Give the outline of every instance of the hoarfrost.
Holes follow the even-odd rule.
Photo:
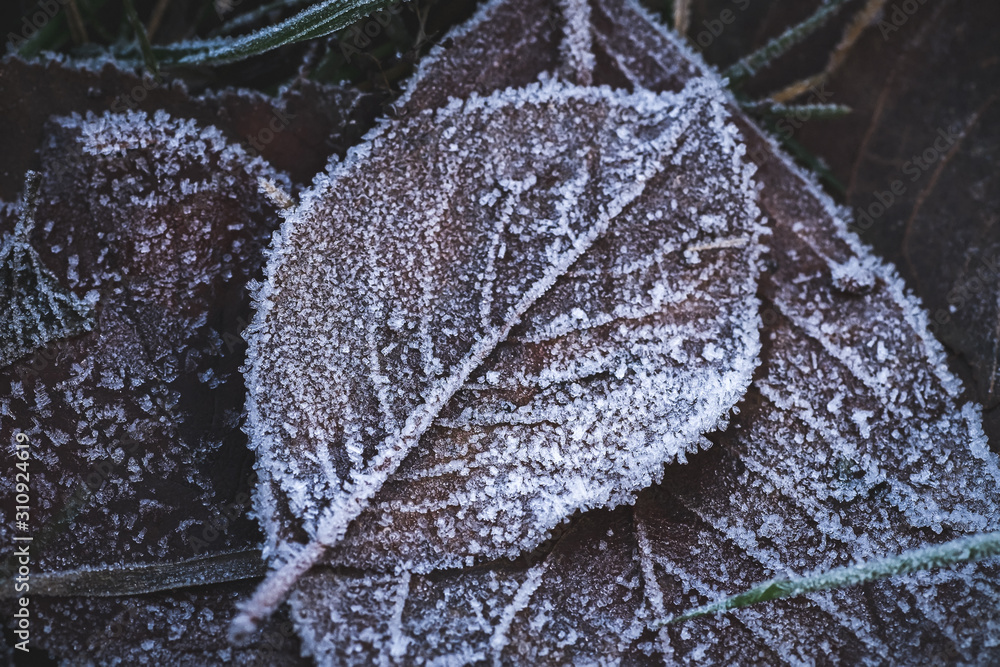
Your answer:
[[[244,398],[239,333],[249,315],[248,279],[262,267],[262,250],[279,218],[257,189],[260,178],[287,189],[288,178],[236,146],[244,131],[282,110],[296,120],[282,139],[316,146],[310,160],[292,165],[306,179],[366,121],[346,118],[359,95],[300,84],[274,101],[229,90],[207,98],[190,98],[175,86],[157,88],[140,104],[149,114],[87,114],[84,110],[105,108],[139,80],[109,66],[99,75],[70,66],[29,64],[11,57],[2,64],[0,88],[28,96],[28,103],[7,108],[10,124],[21,128],[3,156],[6,174],[19,174],[41,154],[42,188],[31,245],[59,282],[82,295],[96,296],[93,331],[52,341],[0,370],[0,431],[27,433],[32,445],[32,523],[36,536],[32,572],[163,564],[199,553],[252,548],[258,536],[240,497],[248,460],[238,425]],[[224,629],[235,612],[233,600],[247,595],[252,584],[241,582],[186,592],[94,599],[34,596],[32,645],[69,664],[299,664],[297,639],[287,621],[269,626],[267,638],[243,650],[227,646]],[[6,241],[16,227],[17,206],[0,205],[0,229]],[[0,490],[12,517],[14,497],[12,475]],[[5,198],[17,199],[19,185],[3,179]],[[0,530],[10,542],[13,521]],[[84,113],[59,119],[76,108]]]
[[[351,531],[332,561],[380,566],[402,561],[420,570],[529,551],[575,511],[627,502],[661,475],[663,463],[698,449],[699,438],[740,398],[749,381],[758,351],[755,277],[761,228],[748,171],[713,84],[697,79],[679,94],[624,93],[547,81],[459,101],[385,124],[316,184],[286,222],[259,295],[260,310],[250,330],[249,374],[251,440],[261,456],[261,466],[288,506],[259,505],[273,549],[288,553],[280,534],[299,524],[316,540],[332,546],[350,523]],[[687,246],[703,246],[704,262],[692,268],[682,257]],[[667,214],[668,194],[683,201],[682,214]],[[727,218],[726,230],[701,221]]]
[[[494,0],[421,65],[395,121],[386,121],[343,163],[332,161],[278,234],[252,334],[251,420],[262,463],[256,499],[272,563],[294,562],[308,537],[337,545],[298,582],[291,610],[306,651],[320,664],[648,664],[937,664],[997,662],[999,565],[989,562],[810,594],[662,629],[655,622],[773,578],[868,561],[966,534],[999,529],[1000,469],[983,433],[979,407],[965,402],[921,311],[894,274],[847,232],[842,212],[726,100],[712,73],[632,1]],[[43,156],[44,190],[32,247],[52,275],[79,294],[99,293],[93,331],[53,344],[40,369],[22,357],[8,367],[11,391],[0,395],[0,425],[25,429],[49,475],[38,478],[39,517],[69,513],[76,538],[47,545],[41,564],[45,569],[158,561],[176,556],[187,528],[209,517],[203,458],[237,422],[234,408],[218,430],[195,439],[187,421],[192,400],[224,398],[235,377],[209,360],[230,332],[215,331],[221,297],[249,277],[272,215],[257,191],[257,179],[284,180],[209,129],[167,115],[75,116],[55,122]],[[64,631],[46,639],[61,656],[202,664],[294,661],[294,653],[231,649],[219,638],[245,583],[137,597],[135,606],[100,598],[39,602],[40,617]],[[95,614],[137,627],[135,643],[82,630]],[[81,499],[71,494],[94,470],[102,479]],[[770,253],[767,275],[758,275],[761,245]],[[0,223],[12,228],[12,207],[4,206]],[[758,205],[775,227],[765,236]]]
[[[501,461],[539,430],[562,425],[534,406],[547,387],[565,383],[564,403],[572,413],[580,379],[600,368],[604,379],[614,378],[620,361],[611,350],[550,368],[490,366],[490,359],[515,359],[521,347],[583,334],[610,310],[590,308],[574,291],[555,284],[529,312],[542,311],[549,295],[561,309],[537,321],[528,316],[471,377],[351,530],[332,563],[370,555],[369,571],[321,567],[306,576],[291,602],[307,650],[322,664],[427,663],[581,664],[586,663],[779,664],[947,664],[996,661],[998,565],[990,562],[814,593],[652,631],[649,623],[748,588],[767,579],[874,559],[1000,526],[1000,468],[983,435],[979,408],[962,402],[958,382],[944,367],[940,345],[926,332],[926,317],[895,275],[846,231],[846,220],[820,189],[752,125],[733,113],[760,171],[760,205],[775,227],[767,243],[773,268],[760,284],[763,344],[761,367],[728,428],[714,435],[710,450],[688,455],[688,465],[667,466],[662,480],[615,510],[588,510],[528,555],[424,572],[379,561],[363,533],[394,546],[400,539],[388,496],[418,515],[423,509],[414,490],[450,478],[435,513],[415,531],[447,536],[481,504],[501,507],[485,486],[474,499],[455,493],[477,471],[467,453],[500,452],[491,462],[499,478],[506,473]],[[452,35],[454,46],[427,59],[401,105],[412,111],[444,102],[447,89],[484,97],[558,68],[567,55],[557,26],[563,2],[497,0]],[[641,89],[683,91],[707,69],[634,3],[591,2],[593,49],[609,57],[594,83],[622,83]],[[699,256],[686,269],[694,272],[711,257],[704,241],[674,230],[652,242],[621,244],[655,257]],[[295,501],[279,479],[262,486],[262,509],[283,512]],[[672,358],[684,364],[716,356],[705,340],[694,354],[683,345],[692,333],[678,331]],[[501,434],[522,413],[524,433],[477,448],[474,427]],[[466,539],[481,544],[512,523],[499,512]],[[682,188],[667,188],[663,211],[686,211]],[[567,284],[586,280],[590,251],[566,272]],[[555,466],[555,453],[536,445],[524,457]],[[695,211],[701,233],[720,226],[712,211]],[[418,637],[402,657],[392,654],[393,636]],[[536,488],[526,478],[506,475],[507,488]],[[399,616],[399,581],[406,570],[408,597]],[[739,238],[726,224],[711,244]],[[276,544],[291,535],[272,523],[270,537]],[[560,448],[588,430],[566,429]],[[674,293],[647,291],[650,304]],[[542,388],[525,399],[517,391],[527,385]],[[537,54],[533,71],[525,54]],[[437,457],[437,469],[420,465]]]
[[[245,281],[261,261],[251,242],[267,237],[270,211],[257,191],[257,177],[283,180],[263,163],[222,139],[220,132],[163,114],[128,113],[54,118],[43,151],[34,250],[27,240],[32,213],[26,213],[4,246],[4,290],[14,275],[18,291],[9,303],[19,318],[24,303],[39,303],[26,316],[45,320],[60,307],[64,313],[59,335],[76,334],[67,340],[51,339],[56,327],[48,323],[47,342],[25,327],[14,331],[18,343],[34,351],[9,363],[5,350],[3,376],[17,391],[5,393],[0,425],[7,434],[23,430],[32,443],[33,457],[45,463],[32,477],[33,523],[73,526],[73,539],[58,538],[39,552],[37,564],[46,569],[157,561],[172,553],[191,554],[190,533],[177,527],[186,520],[210,521],[213,492],[205,460],[222,445],[220,436],[190,427],[191,395],[182,398],[184,387],[217,360],[203,352],[210,310],[227,290],[226,272]],[[75,291],[88,296],[86,312],[79,297],[59,296],[55,276],[69,276],[76,271]],[[69,328],[70,314],[80,317],[92,308],[95,312],[90,332]],[[240,378],[231,369],[225,380],[239,397]],[[230,219],[246,224],[246,232],[234,233],[225,228]],[[3,497],[13,503],[12,478],[3,483]],[[14,526],[10,523],[0,529],[7,540]],[[222,547],[239,535],[233,534],[213,546]]]
[[[0,324],[0,368],[7,366],[18,358],[42,348],[53,341],[87,331],[92,327],[91,304],[61,286],[57,278],[43,264],[31,244],[30,236],[34,228],[40,175],[31,171],[27,178],[21,214],[14,230],[0,245],[0,302],[4,302],[6,312]]]

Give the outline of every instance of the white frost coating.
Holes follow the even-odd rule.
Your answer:
[[[71,532],[38,554],[43,571],[167,561],[192,551],[191,536],[216,520],[212,481],[203,474],[205,460],[237,426],[237,411],[219,410],[211,433],[189,428],[190,406],[183,406],[177,384],[196,388],[200,378],[210,385],[221,378],[211,370],[217,353],[206,349],[213,338],[209,318],[222,312],[214,298],[232,277],[243,280],[257,259],[250,246],[262,224],[264,201],[255,194],[257,176],[277,177],[265,163],[226,143],[217,129],[202,129],[160,113],[91,115],[52,119],[41,152],[42,188],[35,248],[60,282],[72,283],[86,305],[97,313],[92,330],[66,342],[54,341],[35,355],[19,359],[4,372],[21,379],[16,391],[3,397],[0,429],[7,433],[34,422],[31,436],[46,470],[33,489],[40,524],[68,515],[74,519]],[[36,287],[30,291],[53,306],[55,298]],[[213,548],[225,547],[233,538],[220,535]],[[227,233],[237,219],[247,233]],[[8,542],[12,525],[0,531]],[[4,497],[13,497],[2,484]]]
[[[996,530],[998,468],[982,433],[978,408],[956,401],[918,322],[912,304],[866,250],[854,248],[830,232],[838,213],[773,146],[765,145],[768,178],[761,197],[777,219],[771,257],[778,273],[762,284],[768,357],[738,419],[693,466],[669,466],[664,483],[638,497],[635,511],[590,512],[570,523],[567,551],[587,554],[574,562],[552,561],[525,608],[505,624],[503,661],[518,664],[578,664],[661,656],[667,650],[651,636],[624,639],[616,620],[650,618],[646,599],[658,595],[673,614],[772,577],[836,566],[925,544],[936,531]],[[643,218],[670,241],[617,234],[612,246],[622,261],[596,261],[603,243],[620,229],[618,221],[538,300],[507,339],[467,381],[331,558],[384,568],[385,553],[371,546],[371,534],[396,540],[402,531],[468,544],[466,566],[492,541],[511,540],[517,516],[509,504],[490,516],[505,489],[547,488],[574,459],[571,447],[592,435],[586,409],[606,397],[592,394],[587,380],[599,376],[627,382],[664,366],[662,352],[684,367],[719,353],[710,336],[687,335],[684,320],[631,328],[660,304],[671,313],[692,305],[728,314],[734,307],[699,270],[721,249],[738,256],[737,234],[713,234],[717,211],[688,211],[681,183],[679,195],[651,205],[644,194]],[[673,661],[690,664],[815,664],[837,659],[846,664],[930,664],[924,646],[969,663],[995,656],[997,580],[994,569],[948,571],[867,588],[836,591],[668,630]],[[413,590],[434,589],[436,601],[410,604],[404,623],[466,631],[411,644],[404,661],[480,663],[493,651],[488,638],[503,616],[490,604],[514,599],[541,548],[525,563],[485,562],[476,568],[413,574]],[[629,10],[613,0],[592,4],[604,23],[594,39],[639,88],[650,79],[648,53],[668,81],[701,70],[673,46],[675,39],[624,21]],[[308,633],[326,627],[337,639],[313,644],[316,659],[338,660],[345,649],[364,657],[368,640],[347,636],[321,619],[330,604],[326,586],[343,593],[350,578],[331,573],[323,585],[302,594],[298,604],[314,611],[304,627]],[[609,514],[634,519],[628,541],[615,547],[604,530],[586,532],[589,523]],[[592,294],[605,276],[634,316],[608,317],[615,308]],[[483,205],[517,204],[513,188],[483,187]],[[531,13],[534,4],[512,0],[488,6],[507,21],[512,7]],[[380,601],[354,596],[358,610],[349,623],[375,613]],[[518,584],[498,595],[483,581],[493,574]],[[696,163],[701,152],[686,142],[671,157]],[[660,227],[659,209],[684,219],[684,225]],[[620,321],[628,345],[601,337]],[[534,475],[511,474],[504,464],[517,458]],[[653,281],[660,263],[672,267],[671,281]],[[587,588],[610,572],[618,587]],[[560,434],[534,441],[513,429]],[[723,122],[713,134],[725,143],[734,136]],[[441,497],[417,493],[433,480]],[[497,278],[471,281],[476,294]],[[569,496],[588,491],[566,481]],[[472,611],[457,618],[451,610],[466,606]],[[624,24],[606,28],[608,15]],[[532,365],[509,363],[540,356]],[[484,310],[471,309],[481,325]],[[538,36],[516,34],[527,43]]]
[[[533,595],[541,583],[549,564],[548,559],[532,568],[514,597],[505,608],[493,630],[493,633],[489,640],[489,645],[492,655],[492,661],[495,666],[502,664],[502,653],[509,640],[508,633],[516,615],[526,609]]]
[[[70,56],[66,54],[48,50],[44,50],[33,56],[30,61],[47,65],[54,65],[88,72],[99,73],[106,67],[110,66],[125,72],[134,72],[134,67],[120,61],[109,51],[103,50],[90,57]],[[7,53],[0,60],[0,65],[13,61],[25,62],[23,58],[14,53]]]
[[[56,277],[42,262],[31,244],[30,235],[36,223],[35,218],[40,175],[32,171],[28,176],[20,215],[13,232],[0,243],[0,302],[4,303],[6,312],[0,326],[0,368],[7,366],[24,355],[40,348],[54,340],[82,333],[92,327],[92,304],[62,287]]]
[[[266,523],[301,523],[318,544],[336,545],[470,377],[487,363],[496,367],[484,376],[503,383],[525,363],[507,353],[550,365],[535,372],[550,388],[522,387],[536,398],[512,413],[508,399],[479,396],[478,407],[460,408],[451,429],[471,430],[468,436],[435,432],[428,441],[428,465],[466,438],[467,481],[461,485],[417,473],[422,485],[380,509],[360,530],[363,540],[390,533],[401,545],[378,538],[381,560],[404,557],[418,569],[518,553],[537,545],[553,528],[578,509],[623,504],[662,475],[662,463],[697,449],[701,433],[714,429],[743,392],[755,367],[757,316],[753,293],[760,234],[754,186],[714,84],[694,80],[681,94],[621,93],[548,81],[521,89],[508,89],[381,125],[313,185],[277,236],[264,283],[257,294],[258,314],[248,331],[248,426],[262,463],[287,499],[289,509],[259,506]],[[475,510],[456,525],[425,532],[403,524],[428,517],[442,504]],[[510,346],[496,360],[489,357],[520,321],[544,354]],[[652,240],[677,233],[682,244],[653,263],[636,263]],[[687,178],[685,214],[671,214],[661,192]],[[310,564],[299,554],[277,576],[288,584]],[[705,261],[692,269],[679,257],[687,244],[701,245]],[[367,444],[362,468],[346,445],[357,432]],[[556,368],[563,363],[585,364],[566,388]],[[600,358],[618,357],[611,382],[601,379]],[[401,522],[394,527],[371,525],[384,520]],[[267,613],[252,604],[248,615]]]
[[[595,63],[595,58],[593,52],[590,6],[588,0],[559,0],[559,5],[566,23],[561,48],[561,56],[570,79],[581,85],[591,85]]]

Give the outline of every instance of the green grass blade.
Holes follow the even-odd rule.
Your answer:
[[[835,118],[842,117],[851,113],[851,108],[845,105],[837,104],[795,104],[791,105],[766,101],[742,102],[739,104],[746,112],[779,117],[794,118],[800,121]]]
[[[212,36],[221,35],[229,35],[249,27],[270,13],[276,10],[296,8],[300,5],[308,4],[308,0],[273,0],[273,1],[234,17],[212,32]]]
[[[38,55],[42,50],[57,50],[69,40],[65,14],[61,12],[54,16],[31,36],[24,40],[18,40],[17,47],[17,54],[23,58],[32,58]]]
[[[836,568],[823,573],[791,579],[778,579],[766,582],[743,593],[706,605],[672,618],[661,620],[653,624],[654,628],[695,618],[744,607],[760,602],[795,596],[817,591],[839,588],[860,584],[868,581],[935,568],[973,562],[1000,555],[1000,531],[961,538],[939,545],[918,549],[870,563]]]
[[[785,53],[792,47],[802,41],[820,27],[849,0],[829,0],[806,20],[792,27],[757,50],[741,59],[724,71],[723,75],[727,77],[732,85],[752,76],[771,62]]]
[[[396,4],[397,0],[324,0],[275,25],[238,37],[222,37],[153,47],[153,52],[162,65],[212,65],[230,63],[254,56],[286,45],[323,36],[345,28],[355,21],[376,11]]]
[[[124,5],[126,16],[133,31],[140,47],[146,67],[155,77],[159,78],[159,66],[156,58],[152,50],[145,27],[139,19],[132,0],[124,0]]]

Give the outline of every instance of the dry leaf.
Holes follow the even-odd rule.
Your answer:
[[[354,477],[412,408],[436,397],[442,410],[348,529],[346,539],[301,581],[291,606],[304,646],[319,664],[446,663],[946,664],[996,662],[999,631],[997,564],[972,565],[772,603],[652,631],[653,622],[773,577],[882,556],[971,532],[997,529],[1000,473],[980,428],[979,408],[964,401],[921,312],[895,275],[845,232],[844,214],[735,110],[743,139],[730,132],[712,74],[632,2],[560,3],[493,1],[424,63],[395,120],[371,135],[382,149],[332,166],[293,218],[313,211],[312,243],[294,258],[304,264],[272,293],[305,276],[405,264],[409,276],[386,272],[354,300],[358,311],[383,303],[375,351],[418,380],[373,382],[367,358],[339,357],[354,373],[343,386],[310,387],[315,395],[343,393],[357,382],[366,428],[330,474],[298,450],[302,484]],[[166,178],[110,192],[115,175],[135,176],[134,166],[111,153],[73,161],[70,180],[57,168],[31,245],[64,292],[82,298],[94,276],[122,274],[100,297],[95,332],[44,348],[42,369],[31,356],[4,370],[19,386],[0,398],[16,429],[39,413],[30,433],[44,443],[51,479],[78,483],[92,469],[104,472],[97,495],[112,506],[77,506],[45,479],[41,517],[77,519],[80,530],[43,551],[51,568],[178,559],[177,521],[209,515],[205,457],[235,426],[234,410],[203,440],[182,448],[168,446],[202,429],[206,405],[241,395],[238,375],[219,380],[218,332],[237,318],[224,295],[238,295],[269,224],[252,176],[273,173],[258,162],[252,168],[215,132],[162,117],[153,126],[109,116],[57,124],[47,163],[92,137],[154,137],[164,148],[124,152]],[[279,618],[251,648],[229,650],[219,635],[248,586],[240,583],[133,597],[36,602],[52,650],[72,664],[120,659],[185,664],[295,664],[297,645]],[[493,192],[480,175],[524,160],[525,168],[497,188],[496,204],[537,167],[524,137],[556,136],[569,111],[587,114],[590,126],[567,128],[573,143],[619,154],[618,164],[580,167],[578,173],[604,177],[581,185],[573,206],[560,208],[552,194],[567,186],[563,139],[546,146],[552,178],[520,193],[529,203],[523,255],[496,255],[526,273],[494,261],[493,284],[508,280],[522,291],[493,297],[494,322],[477,304],[482,284],[430,305],[468,325],[464,330],[420,325],[419,299],[370,298],[392,283],[410,297],[460,284],[482,264],[480,244],[421,244],[429,229],[451,240],[471,230],[491,239],[481,217],[455,229],[455,206],[429,221],[425,211],[466,199],[467,210],[487,211]],[[511,415],[589,417],[622,440],[658,434],[664,423],[595,403],[642,374],[664,386],[681,386],[704,419],[658,450],[621,452],[617,441],[583,430],[596,455],[645,462],[635,472],[573,459],[554,467],[550,442],[558,426]],[[195,182],[234,185],[235,201],[213,190],[189,194],[196,214],[225,209],[205,230],[214,252],[248,240],[232,257],[188,265],[176,246],[149,248],[162,272],[144,273],[139,231],[164,217],[137,204],[175,196],[183,181],[165,173],[178,158]],[[298,515],[280,481],[305,498],[323,491],[265,475],[257,497],[280,562],[315,530],[320,509]],[[570,490],[580,505],[619,502],[662,474],[633,504],[575,514],[539,546],[512,561],[504,557],[539,541],[573,508],[556,503],[531,522],[508,516],[536,491],[599,475],[609,486]],[[529,279],[555,278],[454,394],[432,392],[463,355],[507,325]],[[558,278],[534,222],[561,219],[579,236],[607,229]],[[679,456],[743,393],[762,326],[762,363],[729,428],[721,424],[710,449],[660,470],[655,457]],[[744,140],[760,170],[760,206],[774,224],[775,235],[761,238],[739,158]],[[649,165],[651,177],[615,215],[587,214],[612,192],[638,185],[624,177],[629,162]],[[463,344],[436,348],[442,368],[404,362],[394,340],[415,341],[459,340]],[[582,326],[578,312],[633,319],[646,306],[645,327]],[[660,139],[676,123],[685,134],[626,154],[629,133],[641,128]],[[318,322],[347,318],[315,298],[296,301],[287,321],[314,308]],[[400,207],[399,198],[410,207],[358,230],[370,201]],[[122,447],[120,422],[136,417],[148,440]],[[204,337],[217,341],[193,366],[171,364]],[[178,134],[208,140],[207,161],[171,142]],[[681,397],[637,393],[660,419]],[[379,249],[374,259],[334,252],[347,238]],[[308,341],[277,362],[301,364],[324,347]],[[630,94],[558,83],[543,74],[631,90]],[[510,491],[503,504],[470,493],[490,484]],[[684,364],[662,353],[665,332],[675,332]],[[73,422],[122,404],[67,440]],[[768,269],[759,280],[755,260],[760,242],[769,245]],[[0,229],[12,231],[18,207],[0,206]],[[217,223],[230,215],[254,220],[250,228],[229,229]],[[379,181],[397,190],[347,198]],[[211,545],[214,550],[247,539],[242,529]],[[741,211],[713,224],[714,203]],[[185,230],[186,219],[169,206],[170,230]],[[129,524],[124,510],[138,501],[143,521]],[[146,415],[147,396],[175,398]],[[440,163],[463,173],[434,179],[432,167]],[[478,458],[470,459],[469,434],[483,438]],[[170,297],[169,306],[138,300],[134,294]],[[660,207],[671,214],[647,221],[638,213]],[[368,345],[365,321],[348,332]],[[511,459],[528,472],[512,485]],[[715,380],[715,417],[704,379]],[[414,331],[388,326],[396,312]],[[704,200],[705,191],[728,193],[720,202]],[[127,380],[121,391],[106,389],[116,376]],[[420,254],[459,260],[426,264]],[[436,270],[433,284],[419,278],[428,266]],[[110,637],[126,617],[131,632]],[[262,399],[289,405],[289,393]],[[344,404],[311,413],[326,418]],[[677,119],[656,116],[676,105]],[[484,205],[468,193],[481,186]],[[457,150],[439,139],[450,131]],[[98,243],[111,229],[119,240]]]
[[[94,312],[91,332],[36,344],[4,369],[4,388],[0,398],[0,424],[11,439],[22,432],[30,439],[30,517],[26,531],[35,538],[31,544],[31,574],[89,567],[118,567],[188,558],[202,550],[227,550],[257,539],[253,525],[242,515],[227,517],[227,527],[201,548],[192,539],[205,537],[205,526],[217,526],[225,489],[214,484],[215,466],[239,461],[229,450],[238,431],[243,386],[229,342],[237,339],[246,279],[261,266],[261,250],[276,216],[258,192],[258,178],[285,180],[263,161],[228,143],[217,129],[159,114],[134,113],[60,117],[49,124],[49,140],[42,152],[42,181],[34,235],[10,236],[22,265],[24,257],[75,300],[86,294]],[[172,654],[177,662],[204,649],[187,643],[195,627],[213,615],[221,629],[235,612],[230,600],[247,586],[233,584],[224,591],[206,590],[174,597],[197,600],[197,614],[170,611],[171,594],[137,601],[152,626],[108,638],[104,631],[125,600],[87,601],[31,597],[32,647],[82,662],[109,654],[136,662]],[[2,481],[4,503],[13,517],[14,475]],[[235,654],[251,660],[261,650],[259,643]],[[25,310],[24,318],[49,318],[51,310]],[[0,530],[11,545],[15,522],[6,522]],[[62,333],[74,333],[64,319]],[[219,638],[219,650],[232,653]]]
[[[269,265],[250,336],[248,377],[251,444],[260,453],[262,490],[259,506],[271,550],[286,571],[303,568],[321,547],[338,547],[331,562],[359,566],[453,567],[532,550],[574,512],[626,503],[661,476],[664,464],[698,450],[702,433],[718,428],[747,386],[758,353],[755,284],[760,234],[751,173],[722,111],[720,89],[697,79],[677,94],[624,93],[579,86],[542,77],[542,82],[424,110],[409,104],[404,119],[386,122],[341,164],[333,164],[286,222]],[[302,532],[312,541],[305,550],[297,540]]]
[[[671,662],[703,664],[792,664],[824,662],[911,664],[989,660],[995,652],[998,619],[995,563],[976,565],[809,595],[650,632],[648,624],[773,577],[877,557],[972,532],[997,529],[1000,470],[981,430],[979,407],[962,402],[959,382],[945,369],[941,348],[926,330],[926,316],[904,291],[894,271],[877,260],[848,233],[842,212],[749,123],[736,116],[760,170],[762,208],[774,222],[767,275],[762,279],[763,363],[733,425],[713,437],[716,445],[682,465],[668,465],[663,481],[642,494],[634,507],[586,512],[551,542],[515,562],[500,560],[466,568],[422,572],[419,565],[382,572],[332,568],[312,571],[292,597],[293,611],[306,647],[321,664],[400,662],[555,664],[590,662]],[[541,50],[539,71],[557,61],[561,46],[551,27],[561,25],[556,4],[493,2],[452,36],[450,49],[424,65],[410,100],[433,99],[446,80],[454,91],[485,96],[516,78],[532,79],[522,48]],[[628,82],[634,88],[679,90],[704,68],[634,4],[593,3],[595,84]],[[457,72],[475,72],[474,62],[496,63],[497,80],[472,75],[450,83]],[[514,16],[524,16],[516,44],[501,44]],[[271,486],[260,494],[264,511],[275,496]],[[512,67],[504,67],[503,52],[510,47]]]

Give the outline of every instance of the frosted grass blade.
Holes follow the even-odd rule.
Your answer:
[[[657,627],[740,608],[761,602],[791,597],[813,592],[856,585],[871,581],[935,568],[975,562],[1000,555],[1000,532],[991,532],[957,539],[942,544],[909,551],[874,562],[832,569],[828,571],[798,578],[784,578],[772,580],[744,592],[714,603],[700,607],[678,616],[658,622],[653,626]]]

